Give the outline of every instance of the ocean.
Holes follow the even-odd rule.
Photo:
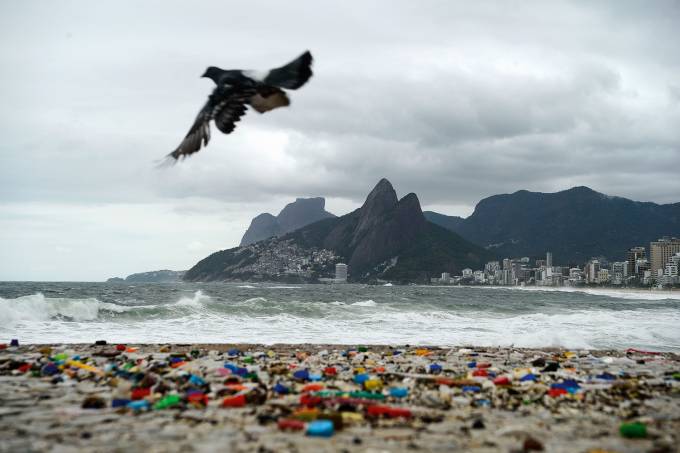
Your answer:
[[[300,343],[446,345],[540,347],[556,346],[587,349],[634,348],[661,351],[680,351],[680,293],[596,289],[415,286],[373,286],[353,284],[321,285],[302,285],[214,283],[136,284],[25,282],[0,282],[0,343],[17,337],[21,343],[89,343],[98,340],[129,343]]]

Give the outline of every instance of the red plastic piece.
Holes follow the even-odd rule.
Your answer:
[[[187,397],[187,401],[191,403],[195,403],[203,405],[207,405],[209,400],[208,396],[202,393],[192,393]]]
[[[244,407],[246,404],[246,398],[244,394],[234,396],[225,398],[222,403],[223,408],[224,407]]]
[[[478,369],[473,372],[472,375],[476,377],[486,377],[488,376],[488,372],[484,369]]]
[[[132,390],[131,395],[131,399],[134,400],[139,400],[143,399],[151,394],[151,389],[149,388],[136,388]]]
[[[324,384],[312,383],[303,387],[302,391],[305,392],[310,392],[319,391],[324,389]]]
[[[551,388],[548,393],[548,395],[554,398],[559,396],[568,394],[568,391],[562,388]]]
[[[510,379],[506,376],[501,376],[494,379],[493,382],[496,386],[507,386],[511,385],[511,383]]]
[[[312,407],[316,406],[322,403],[323,399],[320,397],[316,396],[312,396],[308,394],[302,394],[300,397],[300,404],[305,406]]]
[[[408,418],[413,415],[409,409],[378,405],[367,406],[367,414],[371,416],[385,416],[389,418],[394,418],[401,417]]]
[[[478,363],[477,366],[478,369],[484,369],[492,367],[490,363]]]
[[[305,423],[299,420],[289,419],[278,419],[278,428],[281,430],[290,430],[297,431],[304,430],[305,426]]]
[[[31,365],[27,363],[25,363],[23,364],[17,368],[18,371],[22,373],[25,373],[31,369]]]
[[[337,371],[335,367],[326,367],[324,370],[324,374],[327,376],[333,376],[337,375]]]
[[[117,351],[125,351],[127,347],[123,344],[119,344],[115,347]]]

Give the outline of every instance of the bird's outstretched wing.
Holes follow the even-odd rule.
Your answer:
[[[250,98],[248,102],[257,112],[264,113],[279,107],[284,107],[290,105],[290,100],[284,91],[279,88],[265,85],[257,88],[257,93]]]
[[[207,102],[199,112],[188,133],[178,147],[167,156],[177,160],[181,157],[185,157],[199,151],[202,147],[207,145],[210,139],[210,121],[214,120],[219,130],[226,134],[232,132],[235,128],[236,124],[245,113],[246,109],[246,103],[256,94],[256,90],[251,87],[218,86],[209,97]]]
[[[306,51],[293,61],[281,67],[270,70],[263,82],[266,84],[288,89],[297,89],[304,85],[313,74],[311,68],[313,58],[310,52]]]

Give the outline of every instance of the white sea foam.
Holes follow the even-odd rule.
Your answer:
[[[250,285],[240,285],[236,287],[238,287],[239,288],[250,289],[254,289],[257,287]]]
[[[170,342],[337,343],[465,345],[538,347],[559,346],[574,348],[639,348],[680,351],[680,312],[677,301],[636,303],[591,297],[580,291],[568,291],[574,294],[508,292],[507,288],[491,289],[483,294],[467,287],[450,292],[435,288],[426,290],[404,288],[403,297],[394,297],[394,288],[384,292],[379,288],[348,287],[341,293],[333,292],[332,298],[322,292],[328,288],[319,286],[319,293],[310,297],[309,292],[253,292],[253,297],[246,299],[228,290],[210,286],[214,299],[194,287],[191,295],[149,299],[156,305],[148,305],[138,296],[125,298],[119,303],[106,303],[94,298],[47,298],[42,294],[0,300],[0,337],[19,338],[23,342],[91,342],[97,339],[125,342]]]
[[[201,290],[197,290],[192,297],[183,297],[173,304],[174,306],[183,307],[188,307],[197,309],[202,308],[211,300],[211,297],[205,294]]]
[[[377,306],[377,303],[373,300],[368,299],[370,300],[360,301],[350,304],[351,306],[360,307],[373,307]]]
[[[632,300],[648,300],[652,301],[669,300],[680,300],[680,291],[654,290],[647,290],[604,288],[586,288],[564,287],[539,287],[533,286],[529,287],[513,286],[447,286],[441,285],[437,288],[458,288],[477,289],[540,292],[577,293],[621,299]]]

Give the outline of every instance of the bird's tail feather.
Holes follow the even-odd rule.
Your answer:
[[[282,88],[293,89],[299,88],[307,82],[312,75],[311,65],[313,60],[311,53],[307,51],[291,62],[279,68],[272,69],[266,77],[264,83]]]

